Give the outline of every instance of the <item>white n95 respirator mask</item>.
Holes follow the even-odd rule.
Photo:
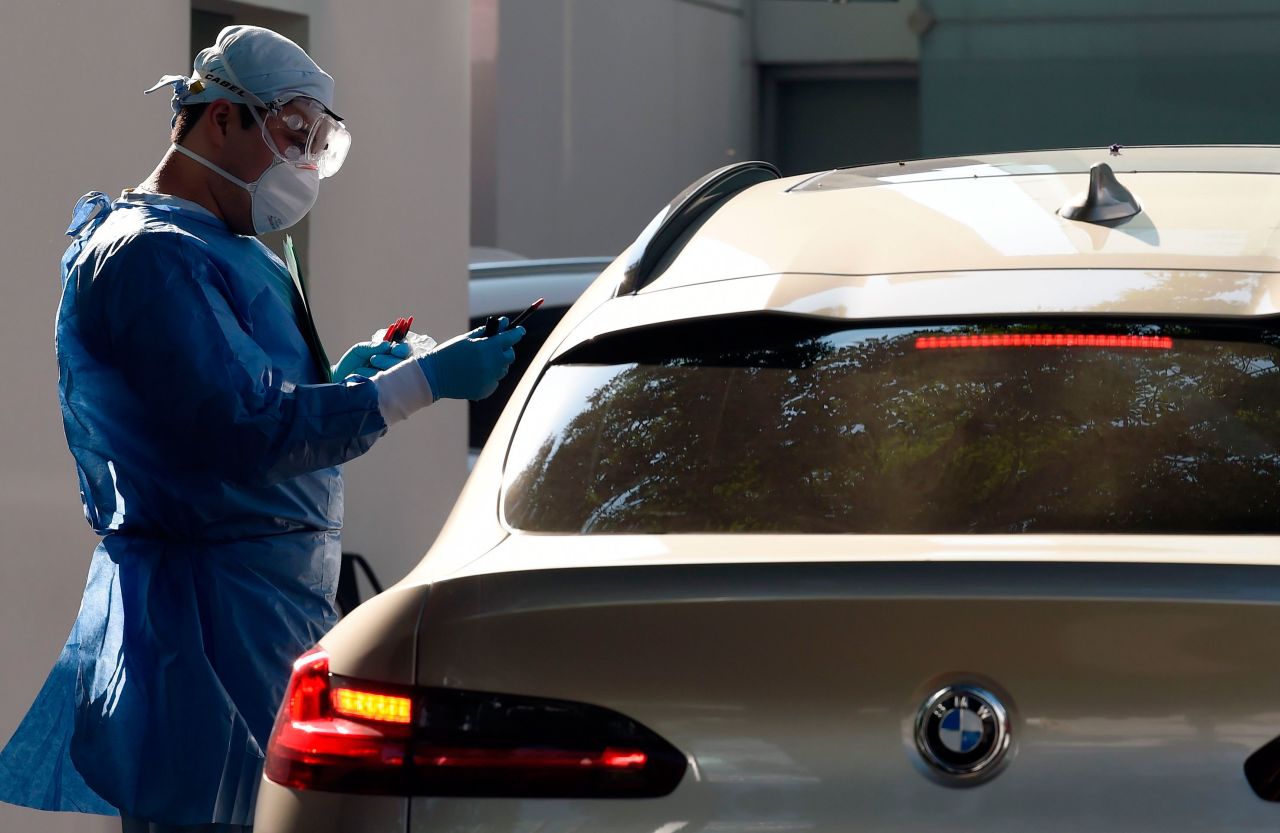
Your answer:
[[[256,181],[249,184],[183,146],[172,144],[172,149],[194,160],[248,191],[251,196],[251,214],[255,234],[262,234],[288,228],[296,224],[311,210],[318,198],[321,172],[313,165],[301,165],[278,157]]]

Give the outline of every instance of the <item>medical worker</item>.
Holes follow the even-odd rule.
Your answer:
[[[487,339],[479,329],[429,350],[372,342],[355,346],[332,370],[323,359],[299,283],[255,235],[297,224],[314,204],[323,179],[339,171],[351,140],[333,108],[333,81],[293,42],[267,29],[233,25],[197,56],[192,77],[167,76],[154,88],[173,87],[173,144],[149,179],[115,200],[91,192],[75,208],[62,268],[63,293],[56,328],[62,414],[88,520],[99,535],[79,613],[64,649],[32,708],[0,756],[0,800],[38,808],[122,815],[124,831],[249,829],[267,739],[294,660],[335,622],[333,602],[340,561],[343,493],[339,464],[363,454],[392,425],[439,398],[484,399],[506,373],[524,329],[505,330]]]

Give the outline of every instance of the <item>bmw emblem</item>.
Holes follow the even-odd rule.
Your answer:
[[[1008,712],[996,696],[981,687],[970,685],[952,685],[938,690],[926,700],[917,714],[915,730],[916,745],[922,757],[932,770],[950,778],[976,781],[995,773],[1009,748],[1011,739]]]

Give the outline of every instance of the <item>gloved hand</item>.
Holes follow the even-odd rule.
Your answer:
[[[340,381],[353,374],[369,377],[378,372],[390,368],[412,355],[412,348],[406,343],[379,342],[370,341],[354,344],[333,368],[332,378],[336,381]]]
[[[513,347],[525,334],[523,326],[508,330],[507,318],[501,318],[498,334],[484,338],[484,326],[460,335],[441,345],[417,360],[436,398],[479,400],[491,395],[515,358]]]
[[[371,375],[375,372],[390,369],[413,356],[414,351],[411,345],[405,342],[398,342],[391,345],[391,349],[384,353],[375,353],[369,357],[368,364],[371,369],[368,373],[362,373],[362,375]]]

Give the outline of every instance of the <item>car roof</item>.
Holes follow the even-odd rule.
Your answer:
[[[743,277],[786,274],[879,276],[982,272],[996,270],[1134,270],[1196,274],[1219,272],[1260,274],[1280,272],[1280,150],[1270,146],[1212,146],[1060,150],[926,160],[848,168],[758,183],[736,194],[696,226],[668,257],[667,265],[640,293]],[[1065,219],[1057,211],[1088,187],[1090,166],[1105,161],[1143,206],[1140,214],[1109,226]]]

